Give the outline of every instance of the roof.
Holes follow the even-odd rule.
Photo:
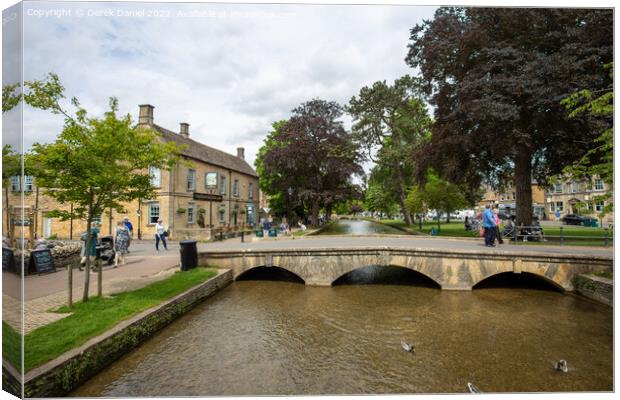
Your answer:
[[[172,141],[185,146],[182,151],[182,155],[201,161],[255,177],[259,177],[254,169],[244,160],[236,156],[208,146],[160,126],[153,124],[152,126],[161,136],[164,141],[168,142]]]

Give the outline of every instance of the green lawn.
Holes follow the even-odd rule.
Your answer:
[[[169,278],[156,282],[137,290],[101,298],[95,297],[84,303],[80,302],[75,304],[71,315],[67,317],[32,331],[25,336],[25,372],[57,357],[67,351],[81,345],[91,338],[96,336],[111,328],[120,322],[181,293],[209,279],[218,273],[212,269],[196,268],[189,271],[176,273]],[[65,307],[56,311],[65,312],[70,311]]]
[[[437,231],[437,236],[448,237],[479,237],[478,232],[473,232],[465,230],[463,221],[456,221],[448,223],[442,222],[439,232],[437,229],[437,221],[423,223],[420,231],[418,222],[408,227],[402,220],[390,220],[386,219],[382,220],[370,219],[374,221],[401,228],[415,234],[429,234],[433,228]],[[604,246],[605,229],[577,226],[562,226],[565,245],[600,246]],[[544,232],[548,242],[527,242],[526,245],[533,244],[559,244],[560,240],[560,226],[543,226]],[[613,230],[608,230],[609,240],[608,245],[613,246]],[[519,245],[524,244],[519,241]]]
[[[2,353],[3,358],[15,367],[19,372],[21,369],[21,335],[11,326],[3,320],[2,323],[2,337],[3,355]]]

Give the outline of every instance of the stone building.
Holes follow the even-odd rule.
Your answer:
[[[97,219],[101,222],[103,235],[111,234],[117,222],[128,217],[134,227],[134,239],[139,233],[143,239],[153,239],[155,223],[159,217],[169,229],[171,239],[178,240],[189,238],[208,240],[221,232],[230,235],[249,229],[257,223],[259,194],[258,177],[253,168],[245,161],[244,148],[238,147],[236,156],[203,144],[190,138],[189,123],[181,123],[178,133],[154,124],[154,106],[140,104],[138,124],[155,130],[163,141],[173,141],[183,145],[182,161],[169,171],[152,168],[149,172],[156,191],[154,198],[137,200],[125,205],[126,213],[105,212]],[[25,209],[32,212],[30,219],[37,237],[55,236],[60,239],[79,239],[80,233],[85,231],[86,223],[80,220],[61,221],[47,216],[51,210],[63,207],[69,209],[71,205],[62,206],[46,195],[46,189],[38,188],[32,177],[16,177],[11,178],[9,201],[11,205],[19,205],[19,193],[23,187]],[[5,235],[8,228],[5,222],[2,229]]]
[[[602,197],[612,194],[613,188],[601,179],[595,176],[591,179],[577,181],[566,179],[560,179],[545,191],[546,207],[550,220],[556,220],[568,214],[574,214],[589,215],[599,218],[599,215],[612,199],[606,199]],[[609,213],[603,217],[602,223],[606,224],[613,223],[613,213]]]
[[[484,193],[482,198],[477,204],[475,208],[476,212],[483,211],[486,205],[490,204],[499,208],[499,211],[509,215],[516,214],[516,190],[512,183],[508,183],[502,190],[495,190],[488,186],[483,187]],[[541,219],[546,218],[544,189],[534,181],[531,186],[532,194],[532,208],[533,214]]]

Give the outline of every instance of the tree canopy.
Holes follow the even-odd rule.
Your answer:
[[[416,159],[422,164],[434,167],[445,178],[451,181],[467,183],[470,187],[479,187],[484,180],[496,187],[507,179],[513,180],[516,188],[517,220],[529,225],[532,217],[531,177],[545,185],[551,176],[560,173],[565,166],[582,157],[593,145],[601,130],[600,122],[586,115],[570,118],[560,101],[572,93],[587,88],[594,91],[610,86],[611,80],[597,72],[613,59],[613,11],[597,9],[487,8],[462,8],[442,7],[436,13],[434,19],[412,28],[406,63],[421,71],[425,92],[435,109],[433,134],[428,146],[417,152]]]
[[[311,214],[312,223],[317,225],[319,209],[324,206],[328,215],[335,204],[358,196],[359,189],[352,182],[352,176],[364,174],[359,163],[360,159],[357,147],[353,142],[350,135],[344,128],[341,119],[343,112],[342,107],[336,103],[315,99],[302,104],[293,110],[292,115],[288,121],[279,121],[273,124],[274,129],[268,136],[258,153],[256,165],[260,178],[261,189],[268,195],[291,202],[290,208],[299,204],[307,204]]]
[[[351,98],[347,110],[354,119],[353,135],[367,159],[375,162],[378,167],[374,172],[382,175],[382,186],[390,187],[403,213],[407,224],[411,224],[411,216],[405,205],[406,189],[411,184],[416,166],[412,158],[412,153],[429,139],[431,121],[424,103],[419,79],[406,75],[396,80],[392,86],[383,81],[376,82],[370,87],[363,87],[358,95]]]

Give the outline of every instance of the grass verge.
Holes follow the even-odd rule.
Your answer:
[[[85,303],[79,302],[74,305],[73,309],[61,308],[59,312],[73,312],[70,316],[36,329],[25,335],[25,372],[55,358],[67,351],[81,345],[90,339],[106,331],[122,321],[175,296],[209,279],[218,273],[213,269],[196,268],[189,271],[176,273],[172,276],[161,281],[155,282],[143,288],[106,297],[94,297]]]
[[[10,325],[4,321],[2,321],[2,353],[3,358],[16,368],[19,372],[21,369],[21,335]]]

